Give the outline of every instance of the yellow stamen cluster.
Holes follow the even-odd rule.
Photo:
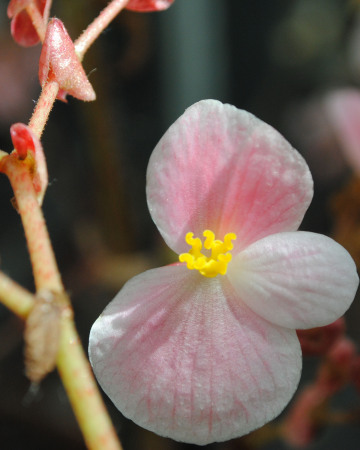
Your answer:
[[[188,244],[193,247],[187,253],[183,253],[179,255],[180,262],[187,262],[187,268],[191,270],[196,269],[205,277],[214,277],[219,274],[224,275],[226,274],[228,263],[232,260],[232,255],[228,251],[233,249],[233,244],[231,241],[236,239],[236,233],[227,233],[224,238],[224,241],[218,240],[215,239],[215,234],[209,230],[205,230],[202,235],[205,237],[204,248],[211,251],[210,257],[201,253],[202,247],[202,243],[200,238],[193,238],[194,234],[191,232],[187,233],[185,239]]]

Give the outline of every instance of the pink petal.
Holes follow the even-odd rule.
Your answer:
[[[123,414],[138,424],[161,435],[178,440],[202,445],[210,442],[227,440],[247,433],[277,416],[289,401],[296,388],[301,370],[301,352],[295,331],[273,325],[263,320],[238,299],[226,277],[210,279],[189,271],[182,265],[173,265],[148,271],[130,280],[105,310],[91,329],[89,350],[91,363],[102,387]]]
[[[50,73],[53,74],[61,89],[76,98],[86,101],[90,101],[95,100],[96,95],[92,87],[76,54],[74,45],[63,24],[60,20],[55,18],[50,21],[47,29],[44,43],[40,57],[39,72],[39,77],[42,87],[47,81]]]
[[[257,314],[277,325],[292,328],[310,328],[327,325],[343,315],[353,301],[359,282],[354,262],[346,250],[333,240],[325,236],[313,233],[303,232],[287,232],[269,236],[256,242],[240,253],[228,264],[228,277],[241,299]]]
[[[356,171],[360,173],[360,92],[355,89],[344,89],[333,92],[325,98],[325,105],[327,109],[327,116],[334,130],[335,134],[340,146],[349,162]]]
[[[24,10],[15,15],[11,22],[11,34],[16,42],[20,45],[25,47],[29,47],[38,44],[40,40],[38,35],[27,12]]]
[[[25,159],[29,151],[35,155],[35,142],[37,138],[34,139],[33,134],[29,127],[21,123],[16,123],[11,126],[10,131],[12,142],[15,149],[20,159]]]
[[[14,147],[20,159],[26,159],[28,152],[32,153],[35,160],[35,170],[33,176],[33,182],[35,190],[37,193],[39,204],[42,204],[46,189],[48,185],[48,176],[47,167],[43,150],[40,140],[34,133],[31,128],[21,123],[16,123],[11,126],[10,131],[11,136]]]
[[[172,4],[174,0],[130,0],[127,4],[126,9],[132,10],[140,12],[145,12],[158,11],[166,9]]]
[[[167,131],[154,150],[148,166],[147,193],[149,207],[152,217],[168,245],[178,253],[189,251],[185,240],[185,234],[190,231],[200,237],[205,229],[211,229],[219,240],[231,231],[237,234],[234,252],[269,234],[297,229],[312,198],[312,179],[308,168],[303,159],[277,131],[249,113],[213,100],[204,100],[190,107]]]
[[[12,18],[11,27],[11,33],[15,41],[19,44],[25,47],[36,45],[40,40],[36,30],[33,25],[31,19],[25,9],[28,4],[31,3],[31,0],[11,0],[8,6],[7,13],[8,17]],[[43,16],[44,22],[47,22],[49,15],[51,4],[51,0],[36,0],[37,7]]]

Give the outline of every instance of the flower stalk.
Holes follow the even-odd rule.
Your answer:
[[[31,19],[33,25],[38,35],[41,42],[45,41],[44,40],[46,29],[46,25],[47,25],[44,19],[37,6],[36,2],[28,2],[30,3],[26,6],[26,10]]]
[[[86,29],[75,42],[75,50],[81,62],[86,52],[89,48],[99,36],[106,28],[109,24],[126,5],[128,2],[128,0],[114,0],[109,3]]]
[[[64,288],[58,268],[41,207],[42,198],[46,188],[47,180],[46,165],[40,142],[35,141],[41,136],[56,98],[64,100],[67,93],[86,101],[95,100],[95,95],[90,88],[83,94],[85,80],[79,79],[79,65],[87,50],[118,13],[128,4],[129,0],[113,0],[89,26],[75,42],[75,47],[59,20],[53,19],[48,28],[48,19],[51,2],[47,2],[43,14],[35,2],[29,2],[26,6],[26,11],[36,32],[20,26],[18,30],[14,25],[15,40],[25,46],[34,45],[39,41],[44,42],[39,74],[42,90],[29,123],[30,132],[24,124],[14,124],[15,150],[10,154],[0,150],[0,171],[7,175],[14,191],[14,205],[21,217],[31,261],[36,290],[36,295],[31,294],[0,271],[0,301],[18,316],[27,321],[25,339],[33,377],[27,372],[30,379],[36,383],[56,364],[88,448],[94,450],[122,450],[121,446],[106,410],[74,324],[72,307]],[[41,322],[46,322],[46,314],[60,331],[52,334],[54,343],[53,360],[49,362],[48,350],[44,336],[51,330],[52,326],[43,327]],[[71,64],[63,66],[59,56],[69,59]],[[43,183],[41,199],[37,191],[39,181]],[[44,347],[47,360],[41,359]],[[61,37],[60,56],[57,46]],[[37,367],[36,357],[40,354],[40,362]],[[47,33],[51,27],[52,33],[47,40]],[[42,344],[37,348],[38,335]],[[10,8],[9,18],[13,15]],[[165,7],[153,7],[160,10]],[[46,307],[42,313],[42,304]]]
[[[3,162],[1,169],[7,174],[14,191],[16,206],[21,216],[32,264],[36,288],[38,292],[54,292],[64,297],[65,303],[60,320],[61,332],[57,360],[58,369],[86,442],[89,449],[120,450],[121,446],[108,416],[74,325],[72,308],[66,296],[53,252],[43,215],[36,196],[31,177],[26,163],[10,155]],[[33,306],[33,297],[2,274],[0,274],[0,297],[9,308],[22,318],[26,318]]]
[[[41,137],[43,131],[57,96],[59,89],[59,84],[54,80],[49,80],[44,86],[41,92],[40,96],[36,105],[32,116],[29,122],[30,127],[39,138]]]
[[[26,164],[10,156],[3,161],[2,169],[8,177],[12,186],[15,195],[16,207],[21,217],[24,229],[31,261],[37,291],[42,290],[46,290],[56,292],[63,292],[63,287],[52,248],[49,236],[41,208],[38,203],[31,176],[28,168]]]
[[[34,296],[15,282],[10,278],[4,274],[5,273],[0,272],[0,299],[3,304],[14,313],[22,319],[26,319],[28,315],[34,304]]]
[[[70,310],[64,316],[61,325],[61,336],[58,356],[57,361],[57,367],[80,427],[82,431],[87,445],[89,449],[120,450],[122,448],[117,438],[116,434],[106,410],[99,392],[87,359],[84,354],[83,350],[72,319],[72,314]]]

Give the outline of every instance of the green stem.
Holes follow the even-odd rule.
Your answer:
[[[87,445],[89,449],[98,450],[121,450],[122,448],[118,440],[115,432],[100,395],[88,361],[84,354],[71,315],[63,318],[60,346],[57,361],[57,366],[78,422],[84,436]]]
[[[21,318],[25,320],[34,304],[34,298],[32,294],[31,294],[19,285],[4,274],[5,273],[0,272],[0,299],[3,304],[14,313]]]
[[[73,314],[70,301],[66,300],[61,319],[61,332],[57,362],[58,369],[86,443],[91,450],[122,450],[114,430],[98,389],[89,364],[84,352],[73,321]],[[21,216],[33,268],[33,272],[37,291],[50,291],[66,297],[41,209],[39,205],[27,165],[11,155],[3,161],[1,169],[9,178],[15,194],[16,205]],[[23,305],[25,315],[29,312],[28,308],[32,305],[28,303]],[[5,295],[6,282],[2,286]],[[10,285],[7,290],[12,296],[11,291]],[[20,313],[20,303],[16,307]],[[0,296],[1,294],[1,277],[0,279]],[[11,299],[6,301],[11,305]]]
[[[64,309],[61,319],[61,334],[57,362],[57,366],[88,448],[92,450],[118,450],[122,449],[105,408],[90,367],[81,345],[74,323],[70,301]],[[27,165],[4,152],[0,151],[1,169],[8,177],[14,190],[16,205],[22,220],[30,256],[37,291],[46,290],[60,294],[65,293],[49,237],[45,221],[34,190],[32,179]],[[75,43],[76,51],[81,61],[87,50],[118,13],[126,6],[128,0],[113,0],[88,27]],[[22,318],[26,318],[34,303],[33,296],[0,273],[0,298],[6,306]],[[49,80],[43,88],[29,124],[36,135],[40,138],[59,90],[57,81]],[[42,41],[44,40],[46,26],[38,10],[29,6],[28,12]]]

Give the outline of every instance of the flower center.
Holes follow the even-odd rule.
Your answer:
[[[226,274],[228,264],[232,258],[232,254],[227,252],[233,249],[233,244],[231,241],[236,239],[236,233],[227,233],[224,237],[224,241],[218,240],[215,239],[215,234],[209,230],[205,230],[202,235],[205,237],[204,248],[211,251],[210,255],[207,256],[201,253],[202,243],[200,238],[194,238],[194,233],[190,232],[186,234],[185,240],[192,247],[188,253],[183,253],[179,255],[180,262],[187,262],[187,268],[191,270],[196,269],[205,277],[214,277],[219,274],[224,275]]]

